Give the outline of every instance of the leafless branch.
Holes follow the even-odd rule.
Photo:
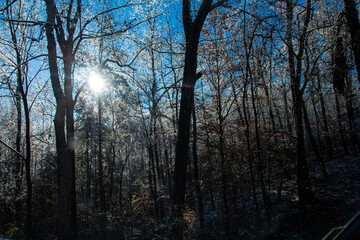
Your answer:
[[[211,9],[210,11],[214,10],[216,8],[221,6],[222,7],[231,7],[227,5],[224,4],[229,0],[221,0],[217,2],[213,4],[212,3]]]
[[[11,22],[17,24],[17,25],[32,26],[44,25],[46,23],[42,21],[36,21],[24,20],[10,19],[4,18],[0,18],[0,20],[7,22]]]
[[[11,150],[12,151],[18,155],[24,160],[26,159],[23,155],[11,147],[3,141],[0,139],[0,143],[1,143]]]
[[[16,2],[18,1],[16,0],[14,0],[11,2],[3,8],[1,10],[0,8],[0,13],[5,11],[9,8]]]

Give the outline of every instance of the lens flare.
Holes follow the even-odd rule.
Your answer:
[[[89,86],[92,90],[96,92],[100,92],[104,89],[105,85],[105,81],[104,80],[100,74],[95,72],[91,72],[89,78]]]

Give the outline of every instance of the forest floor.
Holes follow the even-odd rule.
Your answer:
[[[345,225],[356,213],[360,211],[360,155],[356,156],[347,156],[342,158],[338,158],[327,162],[327,169],[329,174],[330,180],[326,182],[322,181],[318,173],[314,172],[311,174],[312,188],[318,203],[312,206],[309,210],[306,217],[306,221],[302,223],[298,208],[298,202],[294,194],[294,186],[296,183],[289,182],[284,188],[284,193],[290,193],[284,196],[290,199],[278,203],[274,203],[272,211],[274,216],[272,223],[273,234],[270,236],[256,237],[256,239],[305,239],[303,240],[321,239],[333,228]]]

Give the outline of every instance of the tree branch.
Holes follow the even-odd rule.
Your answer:
[[[0,139],[0,143],[1,143],[11,150],[12,151],[18,155],[24,160],[26,159],[23,155],[11,147],[3,141]]]
[[[218,7],[222,6],[223,7],[230,7],[224,4],[229,0],[221,0],[219,1],[218,2],[211,5],[210,11],[211,11],[217,8]]]
[[[1,10],[0,8],[0,13],[5,11],[9,8],[12,6],[10,5],[12,5],[16,2],[18,1],[16,0],[14,0],[11,2],[3,8]]]

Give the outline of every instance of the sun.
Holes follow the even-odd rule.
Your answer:
[[[105,85],[105,81],[104,80],[100,74],[96,72],[91,72],[90,74],[88,83],[90,88],[94,91],[99,93],[100,92],[104,89]]]

